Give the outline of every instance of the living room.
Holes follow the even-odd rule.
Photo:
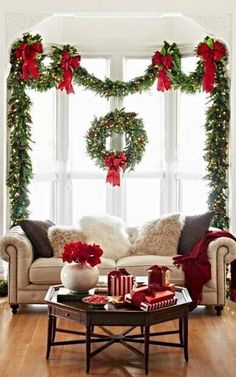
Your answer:
[[[162,2],[158,0],[112,2],[105,0],[88,2],[71,0],[24,1],[4,1],[0,5],[0,80],[2,89],[0,93],[0,248],[0,375],[4,377],[98,375],[107,374],[123,376],[143,375],[176,376],[234,376],[236,311],[236,159],[235,143],[236,63],[236,6],[233,0],[191,2],[184,0]],[[78,280],[72,277],[74,261],[78,265],[90,264],[88,270],[80,271],[80,284],[87,284],[92,269],[90,288],[77,287]],[[67,293],[64,299],[61,289],[77,292],[74,307]],[[87,295],[88,289],[96,287],[98,294]],[[157,300],[167,292],[166,299]],[[63,282],[64,288],[56,287]]]

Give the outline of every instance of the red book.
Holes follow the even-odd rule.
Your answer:
[[[145,302],[150,303],[148,304],[153,304],[162,301],[172,299],[174,297],[174,293],[168,290],[164,290],[166,291],[154,292],[156,293],[152,296],[145,296]]]

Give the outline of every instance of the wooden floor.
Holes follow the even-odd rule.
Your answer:
[[[52,349],[49,361],[45,360],[47,324],[47,308],[43,306],[25,306],[17,315],[12,316],[7,304],[4,300],[0,300],[0,377],[81,377],[86,376],[85,369],[85,358],[84,345],[73,345],[56,347]],[[183,349],[155,346],[151,346],[150,359],[150,369],[149,376],[168,377],[236,377],[236,303],[230,302],[226,306],[222,317],[217,317],[213,310],[200,307],[191,314],[189,324],[190,329],[189,344],[189,363],[184,362]],[[120,345],[116,344],[107,349],[92,360],[90,374],[94,376],[120,376],[144,376],[142,361],[139,357]],[[173,329],[177,323],[170,322],[163,325],[155,326],[156,330]],[[81,329],[77,324],[61,321],[60,325],[66,328]],[[72,338],[68,335],[59,334],[57,339]],[[114,332],[119,332],[119,328],[115,328]],[[172,341],[176,337],[172,335]]]

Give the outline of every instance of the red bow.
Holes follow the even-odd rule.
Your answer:
[[[106,157],[104,161],[104,165],[109,169],[107,174],[106,181],[110,183],[114,186],[120,186],[120,169],[125,169],[127,165],[127,161],[126,156],[124,152],[121,152],[117,155],[113,152]]]
[[[42,44],[38,42],[29,45],[25,43],[21,43],[17,49],[15,51],[15,55],[17,59],[21,59],[23,60],[22,71],[22,76],[24,80],[28,80],[30,76],[33,78],[37,78],[40,76],[40,72],[38,68],[36,58],[38,54],[43,52]]]
[[[80,56],[76,56],[72,57],[68,51],[65,51],[62,56],[61,59],[60,63],[61,67],[63,70],[63,77],[61,81],[58,86],[58,89],[62,89],[61,90],[65,89],[68,95],[70,93],[75,93],[72,85],[73,71],[74,70],[78,69],[80,60]]]
[[[226,54],[226,49],[224,45],[220,42],[219,41],[215,41],[214,43],[213,41],[213,46],[211,47],[206,43],[202,43],[198,46],[197,50],[197,54],[201,57],[204,62],[204,73],[202,81],[203,85],[203,89],[207,92],[212,92],[214,88],[215,76],[215,62],[220,61]]]
[[[171,82],[169,77],[167,71],[172,68],[172,54],[162,55],[158,50],[154,55],[152,59],[152,64],[159,67],[159,69],[157,73],[158,82],[157,84],[157,88],[159,91],[163,91],[168,90],[171,88]]]

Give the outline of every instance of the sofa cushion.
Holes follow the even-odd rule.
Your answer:
[[[173,214],[164,216],[156,220],[146,223],[139,233],[139,234],[134,243],[130,249],[130,254],[141,255],[150,255],[152,254],[157,255],[172,256],[177,254],[177,249],[180,236],[184,223],[184,218],[179,214]]]
[[[70,226],[53,226],[48,229],[48,237],[50,241],[51,245],[53,249],[53,256],[56,257],[61,257],[62,254],[64,250],[64,246],[67,244],[74,242],[79,242],[77,241],[86,242],[87,240],[85,234],[78,228]]]
[[[45,221],[35,220],[20,220],[19,224],[32,244],[34,249],[35,257],[44,257],[48,258],[53,256],[53,250],[49,241],[47,232],[49,227],[53,226],[55,224],[49,220]]]
[[[87,243],[94,243],[99,244],[103,251],[103,257],[108,258],[115,260],[119,259],[121,257],[128,255],[130,244],[128,234],[125,229],[125,225],[122,219],[118,218],[118,217],[106,215],[107,216],[87,216],[83,217],[80,221],[80,225],[81,229],[85,234],[87,238]]]
[[[210,211],[203,214],[191,216],[186,216],[185,219],[185,223],[183,228],[181,234],[178,247],[178,254],[180,254],[184,255],[190,252],[198,241],[203,237],[208,230],[209,228],[210,223],[214,215],[214,211]]]
[[[62,258],[50,257],[52,258],[39,258],[34,261],[31,266],[29,274],[30,282],[34,284],[47,284],[52,285],[57,284],[61,284],[60,276],[60,272],[63,265]],[[110,259],[102,257],[101,262],[98,266],[100,274],[106,274],[111,271],[115,269],[116,266],[114,261]]]

